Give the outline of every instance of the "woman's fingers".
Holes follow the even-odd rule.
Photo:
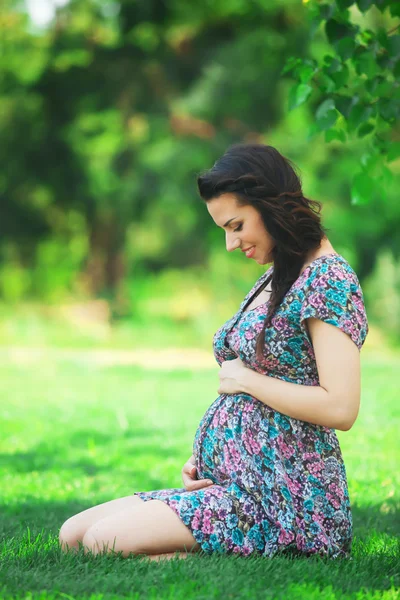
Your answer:
[[[191,463],[187,462],[183,467],[182,470],[182,477],[185,483],[185,478],[191,478],[195,479],[197,470],[195,465]]]
[[[203,479],[199,480],[189,480],[187,484],[185,486],[187,490],[188,491],[192,491],[204,488],[210,487],[213,483],[211,480]]]
[[[186,463],[182,470],[182,477],[184,485],[187,491],[192,491],[206,487],[208,487],[214,483],[211,480],[205,479],[197,479],[196,474],[197,474],[197,470],[196,466],[190,463]]]

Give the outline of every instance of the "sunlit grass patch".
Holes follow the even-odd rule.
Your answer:
[[[59,550],[57,536],[62,522],[72,514],[96,504],[137,491],[181,486],[180,469],[192,452],[192,441],[199,419],[217,394],[217,368],[160,370],[128,365],[106,366],[102,364],[54,359],[49,352],[40,364],[19,364],[5,359],[1,366],[0,389],[2,400],[2,434],[0,438],[0,499],[1,505],[0,598],[139,598],[316,598],[395,599],[400,581],[399,515],[400,451],[397,439],[400,420],[400,406],[398,402],[398,355],[386,355],[384,360],[368,351],[363,358],[363,398],[358,420],[350,432],[338,432],[346,466],[353,512],[355,534],[351,561],[278,557],[274,558],[194,555],[185,560],[175,559],[160,564],[115,556],[64,555]]]

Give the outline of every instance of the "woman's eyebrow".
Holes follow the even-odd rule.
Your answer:
[[[239,217],[236,217],[238,216],[234,217],[227,221],[223,226],[224,227],[225,227],[232,221],[237,218]]]

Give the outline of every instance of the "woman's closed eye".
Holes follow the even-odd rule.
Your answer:
[[[240,224],[235,230],[234,228],[234,232],[237,232],[242,230],[242,224]]]

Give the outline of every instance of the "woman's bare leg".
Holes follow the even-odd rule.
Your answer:
[[[84,547],[95,554],[102,552],[122,552],[122,556],[127,556],[131,553],[136,554],[154,555],[171,554],[171,559],[175,552],[185,553],[197,551],[201,548],[192,535],[190,530],[167,504],[159,500],[149,500],[138,506],[130,506],[112,514],[100,520],[89,528],[85,534],[83,540]]]
[[[73,549],[78,550],[79,546],[87,530],[98,521],[114,513],[126,508],[132,508],[140,506],[145,503],[139,496],[131,495],[121,498],[112,500],[90,508],[81,512],[67,520],[60,529],[59,538],[60,543],[63,550]]]

